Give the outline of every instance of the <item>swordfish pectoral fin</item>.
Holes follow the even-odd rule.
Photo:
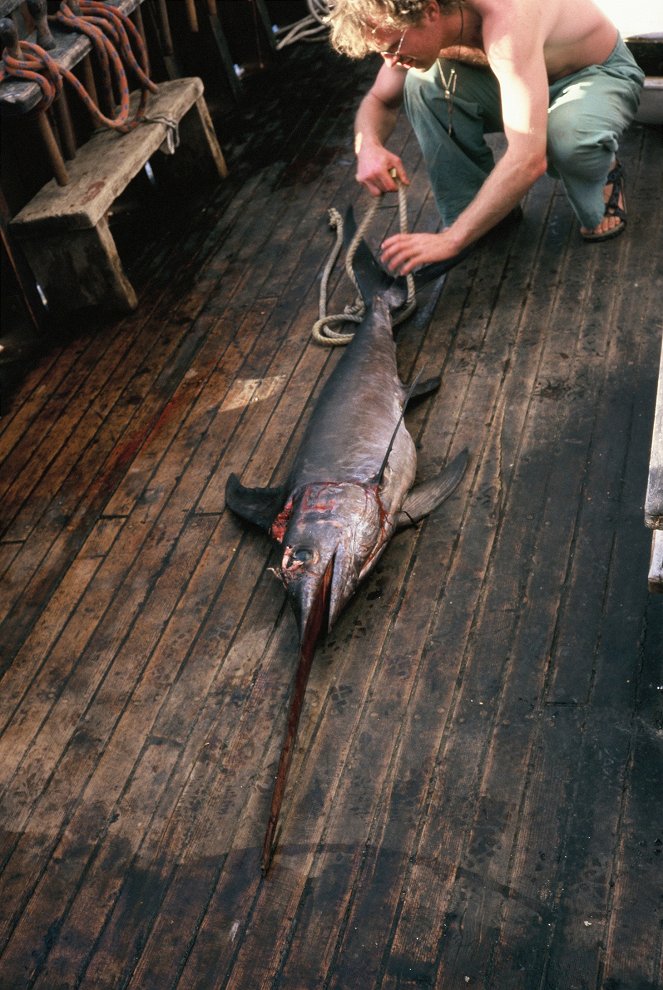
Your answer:
[[[233,512],[269,533],[272,524],[282,508],[287,494],[287,485],[274,488],[249,488],[241,484],[238,477],[233,473],[228,478],[226,485],[226,504]]]
[[[465,448],[439,475],[413,488],[406,498],[397,519],[397,528],[403,528],[418,522],[445,501],[453,492],[463,477],[469,458],[468,452]]]

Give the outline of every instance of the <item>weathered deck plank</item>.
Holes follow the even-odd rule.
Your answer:
[[[661,134],[635,126],[624,143],[630,216],[628,234],[606,245],[584,245],[559,185],[545,178],[529,193],[522,223],[492,236],[440,286],[428,287],[397,340],[401,374],[442,372],[441,390],[407,414],[424,478],[467,445],[471,467],[453,499],[416,529],[399,534],[316,657],[282,816],[282,832],[271,875],[260,879],[259,856],[296,649],[295,623],[267,566],[277,558],[265,535],[247,530],[225,510],[224,485],[230,471],[259,486],[285,476],[315,396],[339,355],[311,342],[320,274],[332,241],[324,212],[358,198],[351,149],[352,110],[371,73],[317,50],[315,64],[324,93],[313,108],[297,89],[312,55],[293,52],[285,97],[302,110],[267,120],[255,143],[245,134],[226,188],[198,194],[201,212],[174,222],[135,262],[142,307],[117,323],[61,342],[28,374],[0,424],[1,604],[0,781],[0,984],[18,988],[167,988],[440,987],[655,990],[661,979],[661,762],[663,615],[646,587],[649,536],[642,515],[660,333]],[[425,230],[438,222],[416,146],[404,120],[393,136],[411,171],[410,222]],[[398,222],[393,205],[379,213],[370,236],[374,245]],[[338,271],[330,281],[330,311],[353,294]],[[279,153],[258,167],[251,159],[279,139]]]

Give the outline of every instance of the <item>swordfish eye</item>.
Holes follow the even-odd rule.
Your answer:
[[[310,562],[314,556],[313,550],[305,546],[299,546],[291,549],[286,562],[286,566],[291,567],[304,564]]]

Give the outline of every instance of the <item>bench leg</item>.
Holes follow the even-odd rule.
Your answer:
[[[190,176],[192,170],[198,171],[205,166],[214,178],[225,178],[228,174],[228,169],[211,120],[204,96],[200,96],[181,120],[179,126],[179,147],[168,163],[168,170],[171,175],[182,178]]]
[[[95,306],[127,312],[137,307],[136,293],[124,272],[107,221],[104,217],[95,228],[62,230],[56,235],[47,236],[43,232],[33,239],[22,240],[22,246],[36,279],[43,289],[50,309],[55,312],[64,312],[89,306]]]

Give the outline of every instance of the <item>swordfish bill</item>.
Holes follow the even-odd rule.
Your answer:
[[[267,532],[282,548],[281,564],[274,570],[284,586],[297,621],[299,633],[299,660],[260,863],[264,874],[268,872],[275,846],[277,825],[314,652],[319,638],[330,630],[357,587],[375,565],[395,532],[422,519],[453,492],[465,472],[469,454],[464,450],[436,477],[415,485],[416,448],[402,418],[408,399],[426,395],[439,387],[439,377],[418,381],[409,391],[399,379],[391,313],[405,302],[405,288],[378,266],[367,248],[355,261],[355,272],[367,306],[366,314],[325,385],[314,408],[286,482],[275,488],[247,488],[232,473],[226,483],[226,502],[233,512]]]

